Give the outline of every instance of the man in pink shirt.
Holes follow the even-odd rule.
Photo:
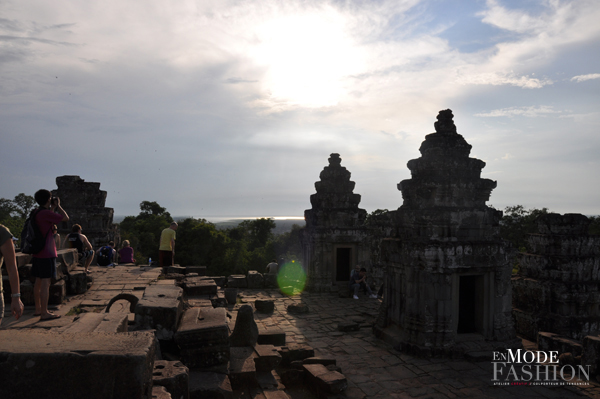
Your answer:
[[[49,296],[49,288],[51,283],[51,279],[56,276],[56,267],[57,251],[54,237],[52,233],[53,225],[63,221],[68,221],[69,217],[60,205],[60,201],[58,197],[53,197],[50,191],[42,189],[36,192],[34,198],[40,206],[36,211],[35,221],[45,239],[46,245],[41,251],[33,255],[31,275],[36,277],[34,288],[34,295],[36,310],[35,315],[39,315],[41,321],[59,318],[61,316],[50,313],[47,308]]]

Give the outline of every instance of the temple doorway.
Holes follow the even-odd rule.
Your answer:
[[[352,268],[352,247],[338,247],[336,250],[336,281],[349,281],[350,277],[350,273]]]
[[[458,321],[457,334],[473,333],[482,333],[484,324],[484,275],[466,275],[459,278],[459,294]]]

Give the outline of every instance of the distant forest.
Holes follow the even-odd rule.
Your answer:
[[[183,266],[196,265],[207,266],[207,272],[211,275],[245,274],[249,269],[264,272],[265,266],[275,258],[278,262],[299,262],[301,258],[300,234],[305,221],[281,220],[275,221],[269,218],[227,221],[215,224],[204,219],[186,218],[179,221],[175,252],[175,262]],[[158,261],[158,244],[161,231],[169,226],[173,219],[168,211],[155,202],[143,201],[140,205],[140,213],[136,216],[127,216],[120,223],[121,238],[129,240],[135,251],[135,259],[138,264],[147,264],[150,257]],[[538,209],[527,209],[521,205],[505,207],[500,227],[501,236],[512,243],[513,247],[522,252],[528,252],[527,235],[536,231],[535,218],[550,211],[546,208]],[[19,238],[26,218],[37,205],[31,196],[20,193],[12,200],[0,198],[0,224],[4,225]],[[588,216],[591,221],[589,234],[600,234],[600,216]],[[379,209],[370,213],[369,216],[378,215],[387,211]]]

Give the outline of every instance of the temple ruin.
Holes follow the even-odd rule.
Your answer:
[[[347,287],[351,271],[355,265],[366,266],[370,264],[370,239],[368,231],[365,225],[366,211],[358,207],[361,198],[359,194],[353,193],[355,183],[350,180],[350,172],[342,166],[339,154],[330,154],[329,163],[320,174],[320,180],[314,184],[317,192],[310,197],[312,209],[305,210],[306,227],[303,231],[302,240],[304,262],[307,274],[307,282],[306,289],[315,292],[330,291]]]
[[[78,176],[71,176],[65,175],[56,178],[57,189],[52,190],[53,195],[59,197],[61,201],[61,206],[66,210],[70,217],[69,222],[62,222],[59,227],[58,231],[63,237],[71,233],[71,225],[78,224],[82,226],[82,231],[87,237],[94,249],[106,245],[110,241],[114,241],[117,246],[120,240],[120,236],[117,225],[113,224],[114,209],[105,207],[107,192],[100,189],[100,183],[94,182],[86,182]]]
[[[587,335],[597,336],[600,331],[600,236],[589,235],[588,230],[590,220],[582,214],[568,214],[562,215],[551,213],[541,216],[536,220],[538,233],[529,235],[528,240],[531,251],[519,254],[519,271],[513,278],[513,313],[516,323],[517,333],[535,342],[540,332],[554,333],[567,338],[580,341]]]
[[[438,115],[434,133],[427,135],[420,148],[421,157],[407,162],[413,177],[398,184],[404,200],[403,206],[385,216],[392,221],[393,228],[388,236],[380,239],[381,247],[380,260],[386,271],[383,302],[376,333],[407,351],[424,355],[454,355],[477,349],[520,347],[520,340],[516,339],[511,313],[511,258],[505,242],[500,238],[499,223],[502,213],[485,204],[496,185],[495,181],[479,177],[485,162],[469,157],[471,147],[456,130],[451,110],[444,110]]]

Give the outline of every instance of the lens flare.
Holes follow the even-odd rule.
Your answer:
[[[300,294],[304,290],[306,281],[306,275],[301,265],[301,264],[292,261],[281,266],[277,278],[278,285],[282,294],[290,296]]]

